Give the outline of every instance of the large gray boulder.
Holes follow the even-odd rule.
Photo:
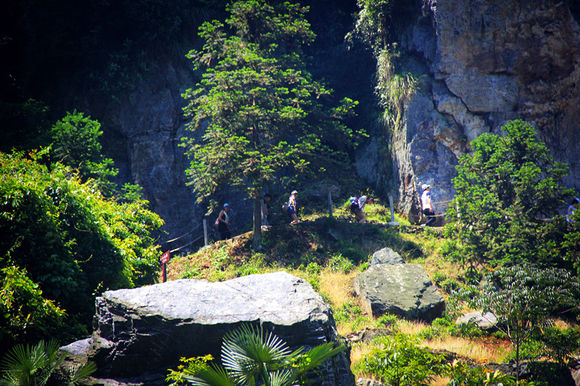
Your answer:
[[[392,265],[380,264],[371,267],[357,276],[354,282],[355,293],[359,296],[364,309],[375,318],[386,313],[394,314],[412,320],[431,321],[442,314],[445,306],[443,299],[420,264],[396,264]]]
[[[404,264],[405,262],[399,253],[395,252],[390,248],[383,248],[373,253],[370,264],[371,266],[379,264]]]
[[[189,357],[210,354],[219,359],[223,334],[243,323],[260,324],[280,337],[292,348],[303,346],[308,348],[337,340],[337,333],[331,309],[308,283],[285,272],[247,276],[223,282],[209,282],[205,280],[180,280],[133,289],[125,289],[105,292],[96,302],[95,329],[90,345],[86,342],[71,347],[77,357],[85,346],[89,358],[97,363],[99,378],[134,378],[147,379],[147,384],[161,383],[169,368],[175,368],[180,357]],[[353,385],[354,381],[347,353],[343,353],[329,361],[316,384],[327,385]]]

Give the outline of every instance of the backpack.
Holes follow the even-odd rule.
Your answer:
[[[351,213],[353,213],[354,214],[359,212],[360,210],[358,198],[355,198],[353,202],[351,203],[350,208]]]

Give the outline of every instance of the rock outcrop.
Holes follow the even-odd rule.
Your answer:
[[[412,320],[418,320],[431,321],[442,314],[445,305],[442,297],[420,264],[377,264],[356,276],[354,283],[355,293],[360,297],[363,308],[366,312],[374,317],[378,317],[386,313],[397,315]]]
[[[399,207],[414,220],[418,218],[420,185],[426,183],[431,185],[435,211],[441,214],[454,194],[452,180],[459,155],[470,151],[469,143],[484,132],[497,132],[505,121],[518,118],[531,122],[538,130],[540,138],[547,143],[555,158],[570,164],[570,175],[565,183],[580,190],[580,77],[580,27],[577,19],[578,7],[569,2],[551,0],[540,2],[485,0],[424,0],[418,3],[413,22],[408,22],[397,38],[402,53],[398,70],[403,73],[409,72],[421,80],[422,85],[405,105],[400,125],[393,130],[391,152],[394,174],[398,182]],[[379,154],[369,144],[359,157],[362,163],[371,165]],[[380,183],[376,177],[373,182]]]
[[[228,281],[212,283],[204,280],[180,280],[133,289],[108,291],[96,300],[95,330],[90,341],[81,341],[69,347],[72,354],[78,356],[85,353],[98,364],[98,377],[149,379],[148,383],[162,381],[168,368],[175,368],[179,358],[210,354],[219,359],[222,337],[228,331],[244,323],[260,324],[280,337],[293,349],[302,346],[311,347],[338,339],[331,309],[308,283],[285,272],[278,272],[264,275],[251,275]],[[329,361],[317,384],[328,385],[354,385],[354,378],[350,372],[348,355],[343,352]]]
[[[481,329],[486,330],[492,329],[496,327],[498,322],[497,317],[493,313],[489,312],[476,311],[474,312],[468,313],[460,317],[456,321],[456,325],[467,324],[472,323]]]
[[[405,262],[401,256],[390,248],[386,247],[373,253],[370,264],[372,266],[380,264],[404,264]]]

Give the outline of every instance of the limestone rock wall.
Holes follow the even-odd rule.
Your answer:
[[[580,25],[575,18],[573,2],[550,0],[546,1],[454,0],[423,0],[421,11],[401,36],[400,43],[405,55],[412,61],[418,61],[425,69],[422,74],[423,86],[406,105],[402,125],[392,133],[392,154],[394,175],[397,180],[400,208],[412,216],[418,212],[420,183],[432,184],[432,193],[436,211],[443,212],[453,195],[452,183],[458,156],[470,150],[469,143],[483,132],[497,132],[504,121],[519,118],[532,122],[557,159],[570,164],[570,175],[566,181],[567,185],[580,190]]]

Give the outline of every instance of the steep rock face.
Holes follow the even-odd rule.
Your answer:
[[[181,93],[185,85],[193,84],[193,77],[184,58],[181,63],[168,61],[157,65],[155,70],[148,72],[129,94],[122,97],[120,103],[107,106],[106,114],[105,136],[110,149],[114,150],[116,166],[120,169],[122,178],[142,186],[144,195],[150,202],[151,208],[165,220],[165,230],[169,236],[174,237],[196,229],[201,233],[201,209],[195,205],[195,199],[190,188],[186,187],[184,170],[187,162],[182,149],[178,146],[180,138],[185,135]],[[185,244],[190,238],[181,241]]]
[[[402,35],[401,46],[409,57],[420,62],[427,70],[422,74],[423,86],[406,105],[401,127],[392,133],[392,154],[395,175],[399,178],[400,207],[414,219],[419,211],[420,184],[431,183],[436,212],[443,212],[454,193],[452,183],[458,156],[470,150],[469,143],[483,132],[497,132],[504,121],[519,118],[532,122],[557,159],[570,164],[570,174],[566,184],[580,190],[580,31],[567,2],[555,1],[542,2],[485,0],[424,0],[422,12]]]
[[[108,291],[96,300],[95,330],[91,341],[81,341],[64,348],[75,357],[87,355],[98,364],[98,376],[105,378],[120,378],[151,379],[147,384],[162,382],[167,368],[174,366],[178,358],[210,354],[219,359],[222,336],[242,323],[258,324],[278,335],[293,349],[303,346],[308,348],[338,339],[331,309],[308,283],[285,272],[268,274],[247,276],[223,282],[211,283],[204,280],[180,280],[133,289]],[[315,385],[351,385],[355,382],[349,367],[348,355],[343,352],[329,361]]]

